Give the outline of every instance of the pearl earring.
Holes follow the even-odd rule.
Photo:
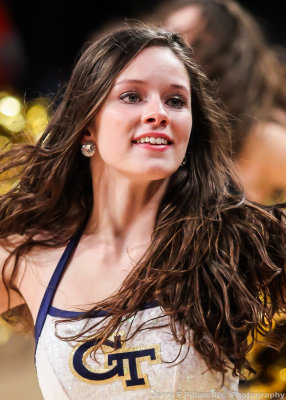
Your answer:
[[[181,168],[182,167],[186,166],[187,162],[187,158],[186,155],[185,155],[183,160],[181,164]]]
[[[87,141],[82,144],[81,149],[82,154],[86,157],[91,157],[95,154],[96,150],[96,148],[95,144],[91,141]]]

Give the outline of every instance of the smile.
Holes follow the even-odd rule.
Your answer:
[[[173,143],[173,142],[172,138],[168,135],[162,132],[146,132],[140,135],[139,135],[133,139],[132,143],[136,144],[137,145],[143,145],[145,149],[146,148],[169,148]]]
[[[137,143],[149,143],[153,145],[161,145],[161,144],[165,145],[169,144],[168,140],[164,138],[158,137],[144,137],[139,139],[138,139],[134,142]]]

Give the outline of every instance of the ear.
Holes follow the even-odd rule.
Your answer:
[[[80,141],[81,144],[85,143],[86,141],[90,141],[95,142],[95,136],[94,129],[92,127],[88,127],[83,133],[83,134]]]

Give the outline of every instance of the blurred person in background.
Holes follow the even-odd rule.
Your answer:
[[[252,345],[246,338],[257,329],[266,334],[276,311],[285,309],[285,285],[286,239],[285,212],[281,206],[260,206],[247,200],[234,171],[231,159],[231,140],[224,113],[212,93],[208,79],[192,61],[190,50],[177,35],[161,30],[133,28],[118,31],[89,44],[78,60],[64,94],[42,136],[36,144],[16,146],[0,156],[0,173],[15,171],[17,180],[9,191],[0,197],[0,267],[0,310],[8,321],[13,322],[19,316],[35,325],[36,352],[35,358],[40,385],[45,399],[143,399],[192,390],[216,397],[232,398],[238,387],[238,376],[245,370],[253,370],[245,356]]]
[[[4,1],[0,0],[0,91],[5,90],[12,89],[14,85],[17,85],[22,78],[23,78],[26,66],[26,59],[20,38],[14,27]]]
[[[230,117],[229,119],[233,136],[233,152],[238,172],[249,199],[263,203],[267,203],[285,199],[286,195],[286,68],[278,52],[267,43],[258,24],[252,16],[233,0],[177,0],[179,1],[163,2],[161,8],[157,11],[156,16],[162,22],[166,28],[179,33],[194,48],[194,58],[210,79],[216,83],[221,98]]]

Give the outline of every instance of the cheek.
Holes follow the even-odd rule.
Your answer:
[[[121,109],[120,107],[116,107],[116,109],[112,109],[106,110],[100,114],[96,124],[96,138],[98,142],[107,142],[111,141],[114,143],[121,143],[122,145],[131,142],[133,131],[137,124],[138,117],[135,113],[130,111],[125,107],[125,109]]]
[[[181,118],[181,119],[177,121],[176,128],[177,128],[178,136],[180,142],[184,143],[188,142],[191,134],[192,124],[192,116],[189,115],[184,118]]]
[[[122,118],[115,118],[110,116],[104,120],[104,123],[100,122],[97,127],[96,134],[96,142],[98,149],[99,154],[101,155],[102,159],[111,164],[117,163],[123,159],[126,155],[126,151],[128,151],[131,145],[131,136],[129,132],[130,128],[128,123],[123,121]],[[128,122],[128,116],[126,120]]]
[[[112,161],[112,160],[116,161],[120,155],[124,150],[125,143],[120,139],[120,135],[118,135],[118,127],[114,126],[110,123],[109,129],[106,125],[104,130],[99,131],[98,136],[96,141],[98,150],[99,153],[104,160]]]

